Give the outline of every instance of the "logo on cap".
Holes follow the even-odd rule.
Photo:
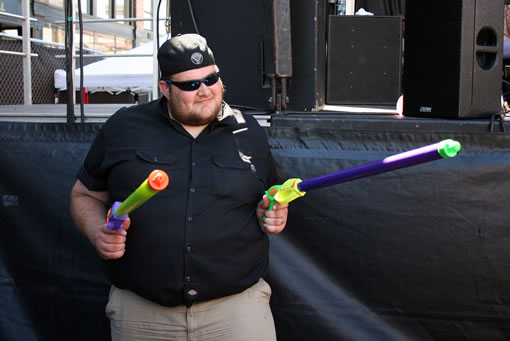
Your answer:
[[[204,57],[203,56],[200,52],[196,52],[191,55],[191,61],[193,64],[200,65],[203,61]]]

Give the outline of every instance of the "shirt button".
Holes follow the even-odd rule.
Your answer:
[[[193,194],[195,192],[195,188],[191,188],[190,190]]]
[[[191,282],[191,277],[188,276],[185,278],[186,282]]]
[[[192,162],[192,166],[196,166],[196,162]]]
[[[192,248],[193,247],[190,246],[186,247],[186,251],[189,252],[193,251],[192,250]]]
[[[189,221],[192,221],[193,218],[190,216],[186,219]]]
[[[154,162],[158,162],[158,158],[156,157],[154,157],[153,160]]]

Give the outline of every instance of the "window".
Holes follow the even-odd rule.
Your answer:
[[[90,0],[81,0],[81,9],[82,15],[85,14],[89,14],[91,13],[90,10],[91,5]],[[76,0],[75,6],[77,7],[78,3]]]
[[[128,1],[124,0],[114,0],[115,6],[115,10],[114,17],[117,18],[124,18],[128,17],[128,7],[126,3]]]
[[[49,3],[51,5],[57,6],[60,7],[64,7],[64,0],[46,0],[48,1],[43,1]]]
[[[152,16],[152,3],[154,3],[150,0],[144,0],[143,3],[143,17],[146,18],[151,18]],[[143,28],[147,30],[152,30],[152,22],[150,21],[143,21]]]
[[[96,5],[97,3],[96,10],[96,16],[101,18],[105,18],[106,19],[111,18],[111,1],[109,0],[97,0]]]

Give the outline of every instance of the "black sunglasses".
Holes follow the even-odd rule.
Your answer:
[[[208,87],[213,85],[219,80],[220,76],[219,77],[219,72],[215,72],[215,73],[209,75],[202,79],[196,80],[192,80],[179,82],[170,80],[165,80],[166,83],[175,85],[176,86],[180,89],[184,91],[194,91],[200,88],[201,83],[203,83]]]

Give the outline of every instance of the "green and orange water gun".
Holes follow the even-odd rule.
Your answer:
[[[153,170],[138,188],[133,192],[122,202],[115,201],[107,214],[107,225],[109,229],[114,230],[122,229],[123,223],[128,217],[129,213],[130,213],[156,194],[166,188],[169,183],[169,178],[165,171],[159,170]]]

